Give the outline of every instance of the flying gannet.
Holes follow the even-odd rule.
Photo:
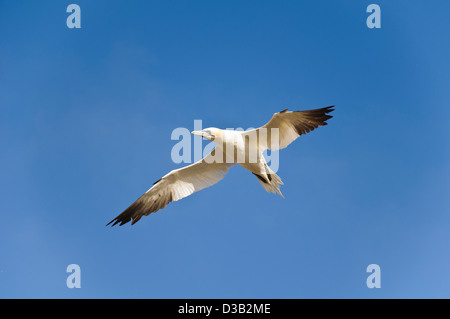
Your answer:
[[[131,221],[132,225],[140,220],[142,216],[146,216],[166,207],[170,202],[177,201],[205,188],[212,186],[222,179],[230,167],[238,163],[255,175],[265,190],[272,193],[277,193],[283,197],[280,191],[280,187],[283,183],[278,175],[273,172],[264,159],[263,152],[268,149],[277,150],[285,148],[301,135],[305,134],[320,126],[327,125],[326,121],[333,117],[327,114],[334,110],[334,105],[324,108],[301,111],[292,111],[284,110],[274,114],[269,122],[263,126],[254,130],[242,131],[221,130],[213,127],[191,132],[217,144],[215,148],[209,154],[199,161],[185,167],[173,170],[154,183],[152,187],[123,212],[106,225],[123,225]]]

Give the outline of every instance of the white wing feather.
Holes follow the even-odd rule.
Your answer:
[[[141,217],[157,211],[165,207],[172,201],[177,201],[203,189],[213,185],[220,181],[234,163],[217,163],[209,159],[211,153],[204,158],[197,162],[182,168],[174,170],[170,172],[159,180],[144,194],[122,213],[119,215],[108,224],[113,223],[112,227],[118,223],[122,225],[132,220],[132,224],[136,223]]]
[[[268,149],[277,150],[285,148],[301,135],[309,132],[320,126],[327,125],[326,121],[333,117],[326,114],[333,111],[333,106],[323,108],[304,111],[288,111],[287,109],[278,113],[275,113],[268,123],[256,130],[260,138],[260,146],[264,149]]]

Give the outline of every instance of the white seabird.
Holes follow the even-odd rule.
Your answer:
[[[324,108],[302,111],[291,111],[287,109],[275,114],[268,123],[257,129],[246,131],[237,131],[223,130],[213,127],[191,132],[192,134],[199,135],[217,144],[213,151],[206,156],[202,160],[182,168],[173,170],[154,183],[152,187],[123,212],[107,224],[115,225],[119,223],[120,226],[131,221],[132,225],[140,220],[142,216],[146,216],[166,207],[170,202],[179,200],[219,182],[233,165],[238,164],[252,172],[266,191],[282,195],[279,186],[283,184],[279,176],[274,173],[267,164],[262,153],[267,149],[276,150],[285,148],[298,137],[311,131],[320,126],[327,125],[326,121],[333,117],[327,114],[334,110],[334,105]]]

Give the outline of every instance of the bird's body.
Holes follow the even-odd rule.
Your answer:
[[[144,194],[122,213],[109,223],[122,225],[130,221],[134,224],[142,217],[166,207],[168,203],[179,200],[220,181],[233,165],[239,164],[255,175],[260,183],[266,191],[282,195],[279,187],[283,184],[280,178],[267,164],[262,152],[268,149],[277,150],[287,147],[291,143],[299,136],[313,130],[319,126],[327,125],[326,120],[332,117],[326,114],[332,111],[334,106],[313,110],[291,112],[287,110],[274,114],[271,120],[265,125],[257,129],[246,131],[223,130],[216,128],[208,128],[201,131],[194,131],[193,134],[202,136],[207,139],[213,141],[217,144],[213,151],[196,163],[171,171],[160,179]]]

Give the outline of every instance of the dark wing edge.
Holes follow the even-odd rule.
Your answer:
[[[300,121],[293,121],[293,124],[298,135],[306,134],[321,126],[329,125],[326,121],[333,117],[333,116],[327,114],[333,111],[335,106],[333,105],[327,107],[318,109],[302,111],[294,111],[291,113],[297,113],[302,116]]]
[[[235,163],[217,163],[211,161],[211,157],[214,152],[214,150],[204,158],[197,162],[179,169],[174,170],[155,182],[153,186],[118,216],[109,222],[106,226],[110,225],[114,226],[118,224],[121,226],[131,221],[131,226],[139,221],[142,217],[158,211],[166,207],[170,202],[177,201],[194,193],[217,183],[224,177],[228,170]],[[191,184],[188,189],[182,187],[177,183],[182,181],[182,184]]]
[[[308,133],[312,131],[320,126],[324,126],[328,124],[327,121],[334,116],[328,115],[328,113],[334,111],[335,106],[333,105],[327,107],[309,110],[299,111],[290,111],[286,109],[273,115],[270,121],[260,128],[256,129],[267,129],[267,143],[266,148],[268,149],[277,150],[285,148],[301,135]],[[279,128],[278,139],[276,144],[272,146],[273,142],[272,131],[270,131],[275,128]]]
[[[110,225],[112,223],[111,227],[112,227],[118,224],[121,226],[131,221],[131,225],[132,225],[139,221],[142,216],[146,216],[157,211],[166,207],[169,203],[173,201],[172,191],[168,191],[167,193],[159,196],[157,200],[150,200],[148,192],[147,192],[140,197],[124,211],[108,223],[106,226]],[[154,185],[158,183],[161,179],[154,183]]]

